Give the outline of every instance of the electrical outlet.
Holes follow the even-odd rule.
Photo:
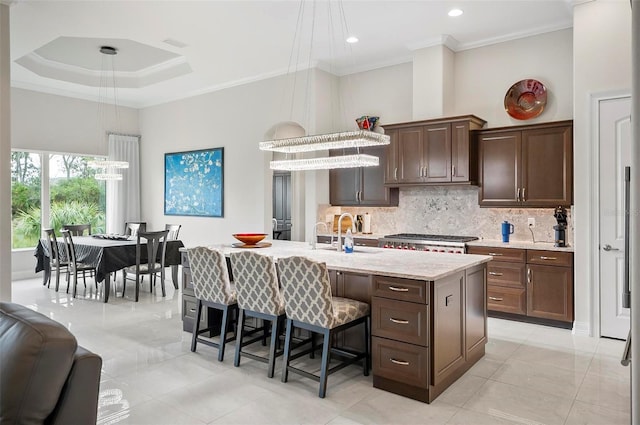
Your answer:
[[[535,218],[531,217],[529,217],[528,220],[528,226],[531,228],[535,227]]]

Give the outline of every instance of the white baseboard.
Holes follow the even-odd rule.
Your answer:
[[[573,335],[580,336],[588,336],[586,337],[592,336],[591,334],[591,330],[588,322],[580,322],[574,321],[572,332]]]
[[[37,274],[32,271],[14,271],[11,276],[12,282],[15,281],[29,279],[34,279],[39,277],[42,278],[42,272],[38,274]]]

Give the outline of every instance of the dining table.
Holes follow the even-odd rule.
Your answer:
[[[79,236],[73,237],[77,262],[89,265],[96,269],[95,278],[97,282],[104,282],[104,294],[103,301],[108,303],[111,281],[111,273],[121,270],[127,267],[136,265],[136,251],[137,237],[110,237],[103,235],[92,235],[90,236]],[[175,289],[178,289],[178,267],[181,262],[180,248],[185,246],[181,240],[168,240],[166,244],[165,265],[171,267],[172,282]],[[40,240],[34,252],[37,262],[35,272],[44,271],[43,284],[47,283],[51,275],[49,247],[47,240]],[[58,251],[64,261],[64,242],[58,240]],[[146,262],[146,249],[143,249],[142,261]]]

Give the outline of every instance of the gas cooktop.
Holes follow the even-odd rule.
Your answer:
[[[386,235],[384,238],[387,239],[403,239],[419,241],[442,242],[457,242],[462,243],[471,241],[479,239],[478,237],[470,236],[441,235],[426,234],[401,233],[397,234]]]

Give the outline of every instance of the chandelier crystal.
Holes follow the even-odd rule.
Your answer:
[[[381,146],[390,144],[390,136],[365,130],[358,130],[360,131],[341,132],[292,138],[271,140],[258,143],[260,150],[267,151],[273,151],[285,153],[294,153],[336,149],[367,147],[368,146]]]
[[[312,170],[361,167],[379,166],[379,158],[375,156],[364,154],[356,154],[354,155],[348,155],[327,157],[271,161],[270,168],[274,170],[295,171]]]

